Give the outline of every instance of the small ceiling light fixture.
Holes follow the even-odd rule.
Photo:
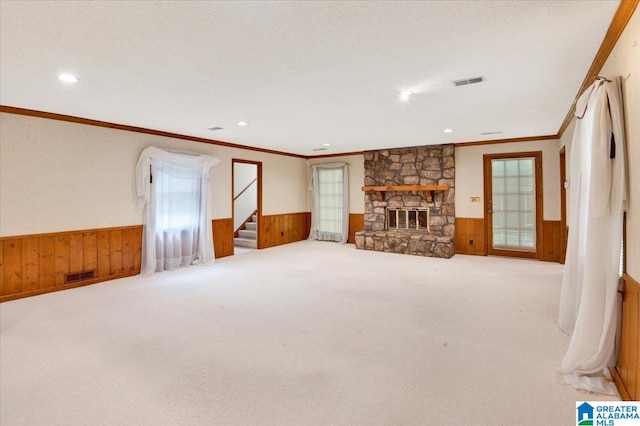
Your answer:
[[[63,73],[58,76],[58,78],[59,80],[64,82],[67,83],[76,83],[78,80],[76,76],[72,74],[67,73]]]
[[[400,100],[404,102],[406,102],[409,100],[410,96],[414,94],[414,92],[413,91],[405,90],[407,91],[402,91],[400,94]]]
[[[452,133],[453,131],[453,129],[449,128],[447,128],[442,131],[445,133]]]
[[[249,124],[248,122],[244,121],[240,121],[236,124],[239,126],[248,126]]]
[[[322,143],[324,144],[322,145],[327,147],[331,145],[330,143]]]

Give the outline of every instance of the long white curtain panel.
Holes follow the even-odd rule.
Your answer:
[[[619,311],[618,288],[620,276],[623,211],[626,207],[627,189],[625,162],[625,141],[621,93],[621,77],[612,81],[598,80],[583,93],[576,105],[576,126],[569,152],[570,179],[569,196],[569,235],[560,302],[559,323],[561,329],[572,336],[561,367],[566,382],[577,388],[599,393],[616,392],[604,378],[604,369],[615,362],[615,338]]]
[[[344,163],[338,164],[325,164],[312,166],[311,175],[312,206],[310,240],[317,240],[334,241],[346,243],[348,238],[349,216],[348,171],[348,165]]]
[[[214,252],[210,208],[209,171],[220,161],[216,158],[208,155],[175,153],[148,146],[141,154],[136,170],[138,203],[144,212],[144,222],[141,270],[141,275],[149,275],[153,273],[196,264],[213,264],[215,256]]]

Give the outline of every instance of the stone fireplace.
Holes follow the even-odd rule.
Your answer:
[[[455,232],[455,169],[453,145],[438,145],[407,148],[398,148],[364,152],[365,165],[365,203],[364,230],[355,233],[357,249],[372,250],[434,257],[451,258],[455,252],[454,236]]]

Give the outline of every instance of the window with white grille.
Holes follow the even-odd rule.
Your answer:
[[[493,248],[532,252],[536,252],[536,199],[535,158],[531,157],[523,158],[491,159],[492,174]]]

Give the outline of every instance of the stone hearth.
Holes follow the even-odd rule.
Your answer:
[[[365,192],[365,229],[355,233],[356,247],[360,249],[436,257],[449,258],[455,254],[454,236],[455,232],[455,169],[453,144],[405,148],[398,148],[365,152],[365,186],[380,186],[445,185],[448,190],[438,190],[428,194],[423,191],[384,191],[384,199],[379,200],[375,192]],[[386,230],[386,213],[387,207],[429,208],[429,233],[425,230]]]

